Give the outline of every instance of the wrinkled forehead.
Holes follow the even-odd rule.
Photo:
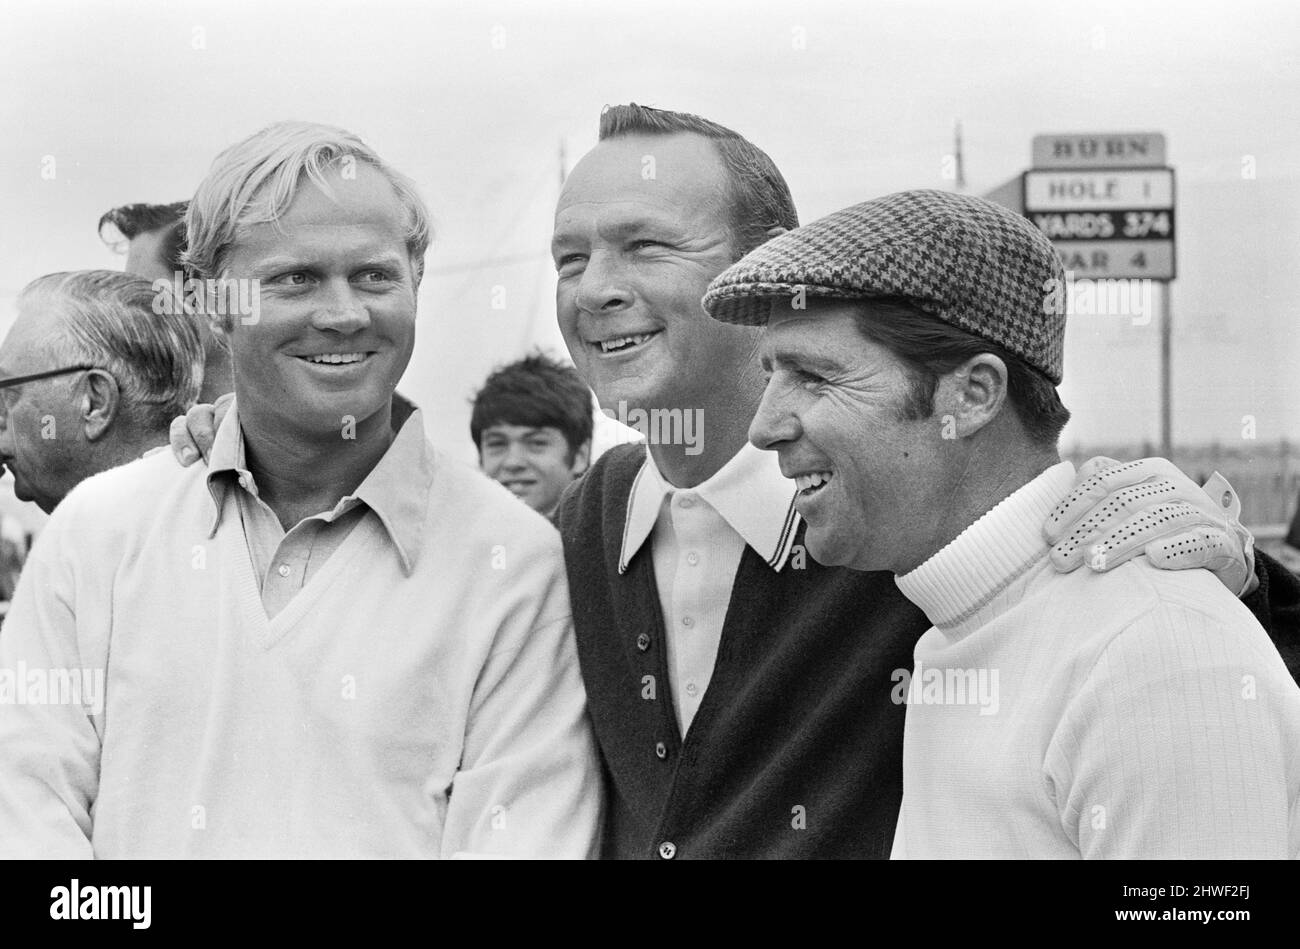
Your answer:
[[[21,360],[50,347],[59,335],[64,319],[64,304],[59,295],[47,290],[34,290],[20,296],[17,304],[15,320],[0,344],[0,368],[11,374],[15,367],[8,364],[15,359]]]
[[[556,228],[583,222],[642,216],[667,220],[710,218],[725,222],[730,207],[730,189],[726,168],[711,141],[695,135],[627,136],[602,141],[579,162],[565,182],[556,210]]]
[[[344,225],[364,222],[405,224],[407,213],[396,190],[380,171],[363,162],[349,165],[336,163],[325,168],[319,181],[304,171],[293,186],[291,193],[280,182],[268,181],[251,194],[236,218],[237,228],[277,222],[286,227],[304,224]]]
[[[48,342],[61,330],[68,302],[60,293],[47,289],[29,290],[19,297],[13,323],[4,339],[4,349],[35,346]]]
[[[769,298],[769,318],[760,336],[759,354],[765,364],[774,361],[802,362],[806,360],[847,355],[859,340],[853,322],[862,302],[809,297],[799,300],[782,296]]]
[[[406,212],[393,188],[379,173],[362,165],[354,178],[336,175],[327,178],[324,188],[308,178],[301,181],[291,201],[280,211],[261,209],[255,199],[240,220],[228,250],[228,258],[256,259],[279,253],[311,252],[318,249],[352,253],[371,258],[387,254],[405,260],[408,225]]]

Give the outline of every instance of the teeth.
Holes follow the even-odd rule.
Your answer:
[[[346,354],[325,354],[305,357],[309,362],[321,364],[340,364],[357,362],[363,360],[365,353],[348,353]]]
[[[653,333],[639,334],[600,342],[602,352],[606,353],[624,348],[628,346],[641,344],[653,336]]]
[[[801,490],[805,490],[811,488],[819,487],[830,480],[832,476],[830,472],[815,472],[796,476],[796,485]]]

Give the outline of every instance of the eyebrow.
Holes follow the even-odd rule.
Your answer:
[[[828,373],[837,372],[843,370],[843,365],[832,358],[802,351],[798,349],[786,349],[771,353],[764,352],[761,358],[763,369],[768,370],[774,365],[780,368],[787,368],[810,369]]]
[[[624,239],[635,234],[650,231],[671,240],[676,238],[678,233],[671,221],[654,217],[640,217],[635,219],[622,221],[599,227],[599,233],[604,236],[608,236],[619,239]],[[580,236],[559,228],[553,235],[552,250],[575,243],[582,243]]]
[[[525,438],[540,434],[545,435],[549,435],[553,431],[559,432],[557,427],[552,425],[542,425],[538,426],[522,426],[524,430],[518,437]],[[499,426],[493,426],[483,430],[482,437],[496,436],[501,437],[508,437],[507,433],[501,430]],[[513,423],[502,423],[509,426]]]
[[[251,268],[252,274],[262,274],[314,269],[321,264],[317,258],[301,258],[281,256],[262,259]],[[405,261],[401,256],[391,252],[383,252],[366,258],[352,269],[361,269],[382,267],[399,268]]]

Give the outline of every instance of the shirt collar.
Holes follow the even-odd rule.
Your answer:
[[[377,515],[394,544],[407,576],[413,570],[421,549],[430,487],[434,474],[433,456],[424,433],[421,411],[406,401],[394,405],[394,420],[404,419],[387,451],[354,492],[341,499],[331,513],[337,515],[357,503],[363,503]],[[208,536],[214,535],[220,523],[225,492],[237,487],[256,498],[257,486],[245,463],[245,447],[234,401],[216,433],[210,455],[207,485],[214,504],[214,513]]]
[[[747,443],[715,474],[693,489],[677,489],[664,479],[647,448],[645,460],[632,485],[625,522],[619,567],[620,574],[625,573],[631,560],[652,533],[664,498],[682,490],[689,490],[708,503],[774,571],[782,569],[789,555],[800,519],[793,505],[797,489],[793,482],[781,476],[778,457],[774,452],[762,451]]]
[[[912,571],[895,578],[898,587],[908,599],[920,608],[937,628],[952,628],[973,616],[1049,550],[1042,528],[1053,510],[1074,484],[1075,470],[1071,462],[1061,462],[1049,468],[997,504],[969,526],[952,541]]]

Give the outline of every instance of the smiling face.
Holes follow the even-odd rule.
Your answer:
[[[753,330],[716,323],[704,313],[700,301],[710,281],[735,260],[728,215],[730,209],[725,168],[712,143],[702,136],[688,133],[663,136],[626,136],[605,140],[583,158],[567,180],[556,212],[553,253],[558,272],[557,307],[559,325],[576,368],[606,408],[616,411],[621,400],[631,408],[696,408],[719,396],[719,387],[752,374]]]
[[[778,451],[782,473],[798,483],[797,509],[809,525],[806,538],[809,553],[821,564],[903,573],[925,560],[944,529],[945,501],[960,478],[953,443],[942,440],[942,426],[933,419],[904,419],[902,409],[910,384],[905,365],[887,349],[863,338],[856,326],[855,311],[862,303],[809,300],[807,310],[791,310],[788,303],[776,304],[761,346],[763,365],[770,375],[761,406],[750,429],[750,439],[756,447]]]
[[[277,222],[243,226],[225,261],[229,277],[258,280],[260,308],[255,322],[231,317],[230,349],[241,416],[262,426],[270,434],[336,438],[349,417],[357,424],[389,409],[392,394],[410,358],[414,342],[416,283],[405,241],[405,217],[398,198],[382,175],[364,163],[357,163],[354,178],[329,177],[333,198],[304,178],[291,205]]]
[[[555,508],[565,488],[587,467],[587,446],[572,452],[564,434],[554,426],[534,426],[500,423],[483,429],[479,446],[481,467],[487,475],[500,483],[536,511],[547,515]]]

